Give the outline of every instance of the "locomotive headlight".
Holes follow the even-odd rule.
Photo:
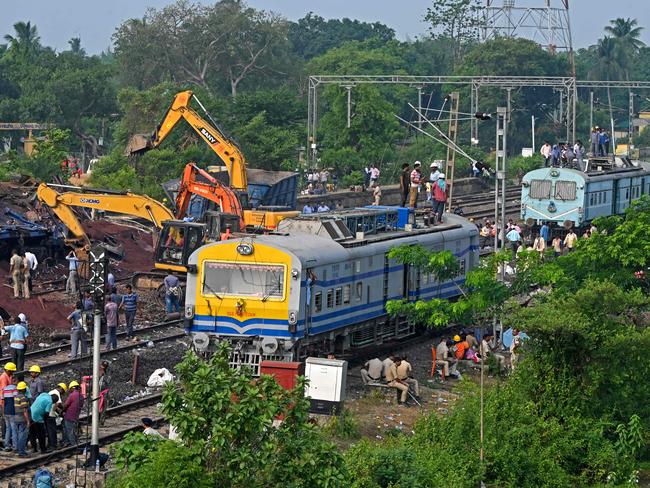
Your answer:
[[[194,315],[194,306],[192,305],[186,305],[184,309],[184,317],[187,319],[193,319]]]
[[[295,268],[291,270],[291,275],[294,280],[297,280],[299,277],[300,276],[300,272],[296,269]]]
[[[297,312],[293,311],[290,311],[288,315],[288,320],[289,324],[294,325],[297,323]]]

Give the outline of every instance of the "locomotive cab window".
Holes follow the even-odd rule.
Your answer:
[[[530,198],[539,199],[546,199],[550,198],[551,192],[551,180],[543,180],[535,179],[531,180],[529,194]]]
[[[203,296],[240,296],[257,297],[263,300],[272,299],[282,299],[284,295],[285,270],[283,266],[279,265],[215,262],[205,261],[204,266],[204,272],[202,290]]]
[[[576,182],[570,181],[563,181],[561,180],[556,182],[555,187],[555,198],[558,200],[567,201],[576,199]]]

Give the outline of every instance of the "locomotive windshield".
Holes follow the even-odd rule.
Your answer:
[[[249,296],[258,297],[264,300],[270,298],[281,299],[284,295],[284,266],[278,265],[250,264],[244,263],[205,262],[204,267],[203,288],[202,295],[231,296]]]
[[[563,181],[561,180],[556,182],[555,189],[555,198],[558,200],[568,201],[569,200],[576,200],[576,183],[572,181]]]

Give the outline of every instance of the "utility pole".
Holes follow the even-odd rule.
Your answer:
[[[592,131],[594,127],[593,117],[594,101],[594,95],[593,91],[594,90],[590,91],[590,131]]]
[[[99,459],[99,380],[100,358],[101,322],[104,311],[104,304],[108,263],[108,259],[104,248],[100,246],[94,246],[89,253],[90,263],[90,270],[91,276],[89,281],[94,301],[93,355],[92,392],[92,417],[90,455],[90,466],[94,466]]]
[[[351,92],[352,86],[350,85],[346,85],[345,87],[347,91],[347,128],[351,128]]]
[[[502,236],[501,248],[505,250],[505,228],[506,206],[506,158],[507,136],[507,108],[498,106],[497,111],[496,136],[496,151],[495,168],[496,172],[495,185],[495,224],[496,228],[494,246],[495,252],[498,248],[499,228],[499,220],[500,220]],[[502,265],[502,276],[505,277],[505,267]],[[501,189],[501,201],[499,201],[499,189]],[[499,205],[501,205],[501,212],[499,212]]]
[[[630,89],[629,94],[629,102],[628,125],[628,143],[627,147],[628,149],[627,153],[629,157],[631,153],[632,138],[633,132],[633,126],[634,102],[633,97],[634,99],[634,94]]]
[[[456,151],[453,145],[455,145],[457,140],[458,126],[459,96],[459,92],[455,91],[450,94],[450,117],[448,129],[448,140],[454,144],[447,146],[447,166],[446,170],[447,176],[447,181],[449,186],[448,193],[449,196],[447,206],[447,212],[451,211],[452,205],[453,192],[455,168]]]
[[[531,126],[532,144],[532,150],[533,156],[535,153],[535,115],[531,116]]]

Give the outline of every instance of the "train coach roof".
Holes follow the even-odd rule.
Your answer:
[[[476,226],[462,217],[449,213],[445,217],[445,224],[430,228],[418,229],[411,231],[398,230],[370,235],[363,241],[350,240],[342,243],[328,237],[300,232],[296,232],[289,234],[258,235],[209,244],[201,248],[225,245],[223,244],[242,242],[267,245],[292,254],[305,264],[316,262],[320,264],[339,263],[366,254],[369,246],[384,252],[397,245],[418,243],[443,242],[450,238],[448,234],[452,232],[455,237],[459,231],[472,235],[479,233]],[[196,263],[196,251],[190,259],[190,263]]]
[[[549,167],[536,169],[529,172],[524,176],[523,181],[529,181],[535,179],[564,179],[568,178],[574,181],[584,181],[585,183],[608,180],[613,180],[650,174],[650,163],[640,162],[637,167],[621,168],[617,168],[599,171],[593,171],[585,172],[569,168],[555,168]],[[551,175],[554,170],[560,173],[556,176]]]

